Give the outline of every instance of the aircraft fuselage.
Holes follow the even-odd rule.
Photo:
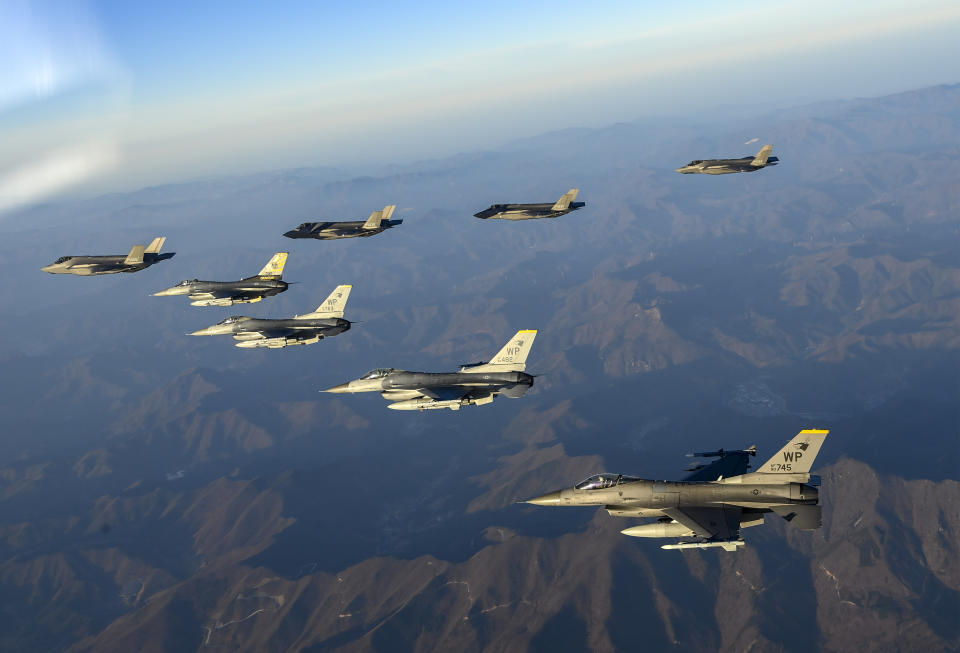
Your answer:
[[[297,228],[286,232],[284,236],[295,239],[306,238],[325,240],[373,236],[402,223],[404,220],[383,220],[377,228],[364,228],[365,221],[322,222],[304,223]]]

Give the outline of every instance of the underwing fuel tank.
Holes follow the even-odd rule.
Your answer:
[[[410,399],[389,404],[387,407],[394,410],[420,410],[443,409],[459,410],[462,402],[458,399],[441,401],[417,399]]]
[[[621,533],[632,537],[655,538],[686,537],[695,535],[690,529],[682,524],[675,522],[656,522],[627,528],[621,531]]]

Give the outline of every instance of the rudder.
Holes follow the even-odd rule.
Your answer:
[[[495,371],[524,371],[526,361],[538,331],[534,330],[519,330],[488,363],[482,365],[464,368],[461,371],[468,373],[477,373]]]
[[[261,269],[257,276],[278,279],[282,277],[284,267],[289,254],[286,252],[279,252],[274,254],[267,264]]]
[[[753,165],[758,167],[766,165],[773,148],[773,144],[769,144],[764,146],[751,162],[752,167]]]
[[[145,245],[134,245],[123,262],[126,264],[138,264],[143,263],[144,259]]]
[[[159,254],[165,242],[166,237],[157,237],[152,240],[149,246],[146,246],[145,253]]]
[[[772,457],[757,469],[756,473],[771,474],[808,474],[830,430],[806,429],[801,431]]]
[[[363,226],[364,229],[378,229],[383,220],[389,220],[395,211],[396,205],[387,205],[381,210],[372,212],[369,218],[365,222]]]
[[[352,289],[352,285],[341,285],[336,288],[318,308],[313,312],[308,314],[297,316],[297,319],[322,318],[342,318],[344,315],[344,310],[350,295]]]
[[[557,211],[567,210],[571,202],[574,202],[580,190],[575,188],[570,190],[566,193],[553,205],[552,210]]]

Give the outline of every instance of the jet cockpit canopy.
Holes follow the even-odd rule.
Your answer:
[[[384,377],[394,370],[393,368],[379,368],[369,372],[360,378],[363,380],[375,379]]]
[[[57,259],[54,263],[55,265],[57,264],[61,264],[73,258],[72,256],[62,256]]]
[[[198,282],[198,279],[193,279],[191,280],[183,280],[177,284],[178,288],[180,286],[185,286],[194,283]]]
[[[238,322],[242,319],[242,316],[230,316],[225,319],[218,324],[223,325],[227,325],[234,324]]]
[[[639,478],[620,474],[606,473],[602,473],[589,477],[575,486],[576,489],[581,490],[603,489],[615,486],[624,483],[640,480]]]
[[[704,160],[694,160],[687,164],[687,166],[691,166],[698,165],[704,162]]]

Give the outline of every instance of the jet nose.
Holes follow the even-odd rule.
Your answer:
[[[524,501],[527,503],[537,505],[558,505],[561,500],[561,491],[555,491]]]
[[[171,296],[177,294],[177,290],[176,287],[173,287],[153,293],[152,296]]]
[[[215,335],[218,333],[215,329],[215,327],[208,327],[203,329],[202,329],[186,334],[193,336],[198,336]]]
[[[351,383],[347,382],[325,390],[321,390],[321,392],[342,394],[343,393],[350,393],[351,391],[349,388],[350,384]]]
[[[41,268],[41,270],[45,272],[51,273],[53,272],[54,266],[53,265],[49,265]]]
[[[299,236],[299,232],[296,230],[291,230],[289,231],[288,231],[283,234],[285,237],[292,238],[296,238]]]

